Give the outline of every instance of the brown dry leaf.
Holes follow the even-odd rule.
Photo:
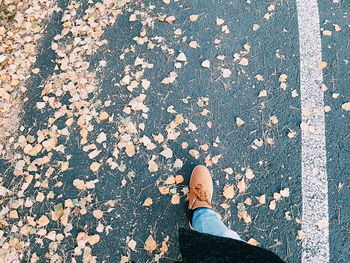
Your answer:
[[[234,196],[234,186],[232,185],[225,185],[223,191],[223,196],[228,199],[232,199]]]
[[[145,250],[150,252],[154,251],[157,247],[157,243],[156,242],[152,236],[153,235],[148,235],[150,236],[146,239],[144,247]]]
[[[251,245],[256,246],[260,245],[260,243],[256,240],[253,238],[251,238],[246,242]]]
[[[48,217],[46,215],[42,215],[37,221],[38,225],[42,227],[48,225],[50,221]]]
[[[241,180],[237,183],[237,187],[240,193],[242,193],[246,191],[246,184],[243,178],[242,180]]]
[[[152,205],[153,203],[153,202],[152,198],[148,197],[149,198],[146,198],[142,206],[148,207]]]
[[[92,162],[94,163],[91,163],[90,167],[91,171],[96,172],[98,171],[101,165],[101,164],[97,162]]]
[[[101,219],[103,216],[103,211],[102,211],[98,209],[97,209],[93,211],[93,216],[98,219]]]
[[[173,194],[171,199],[171,203],[175,205],[175,204],[179,204],[180,202],[180,196],[177,192],[176,194]]]
[[[175,179],[176,184],[180,184],[180,183],[184,182],[184,177],[181,175],[177,175],[176,174]]]
[[[317,66],[319,69],[323,69],[327,67],[327,62],[323,61],[319,61],[317,62]]]

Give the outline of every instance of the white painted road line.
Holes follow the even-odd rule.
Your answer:
[[[324,109],[324,95],[320,88],[323,81],[322,69],[317,68],[316,63],[322,60],[322,56],[319,15],[317,3],[317,0],[297,0],[297,5],[300,49],[300,78],[301,100],[302,120],[302,208],[302,229],[305,235],[303,242],[302,257],[302,263],[320,263],[329,262],[329,236],[328,225],[329,221],[328,210],[328,184],[326,166],[325,120]],[[308,110],[310,114],[305,114]]]

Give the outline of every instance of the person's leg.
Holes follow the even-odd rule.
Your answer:
[[[223,222],[221,220],[218,214],[211,209],[206,207],[202,207],[194,210],[192,220],[192,226],[195,231],[222,237],[230,238],[238,240],[242,240],[236,232],[227,228]]]

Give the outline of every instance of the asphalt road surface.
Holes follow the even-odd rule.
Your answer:
[[[350,1],[318,1],[318,24],[298,24],[298,14],[308,14],[315,19],[312,9],[300,10],[295,0],[262,1],[251,0],[229,1],[220,0],[164,2],[160,1],[134,1],[126,5],[114,24],[104,29],[102,38],[109,42],[85,59],[90,62],[88,71],[96,73],[96,90],[87,97],[89,111],[98,113],[93,118],[87,144],[95,143],[101,152],[96,158],[90,159],[81,142],[81,129],[75,124],[69,127],[69,136],[59,136],[59,144],[65,145],[64,153],[58,150],[54,151],[50,165],[40,167],[41,181],[49,166],[57,168],[52,176],[47,178],[49,188],[41,189],[34,186],[34,180],[23,197],[36,196],[38,191],[55,193],[55,197],[44,202],[35,202],[28,213],[36,215],[47,214],[59,204],[70,198],[81,209],[79,202],[86,202],[87,213],[82,215],[78,210],[70,218],[71,230],[53,221],[48,225],[48,229],[66,233],[55,252],[67,263],[74,257],[80,263],[84,257],[75,253],[77,233],[99,234],[100,241],[93,245],[92,255],[97,256],[97,262],[119,262],[124,255],[137,262],[155,262],[160,253],[160,262],[172,262],[181,259],[177,241],[178,227],[187,227],[185,193],[191,170],[198,164],[208,163],[215,185],[214,208],[223,216],[223,220],[245,240],[254,239],[263,247],[271,249],[287,262],[300,263],[322,262],[343,263],[350,262],[350,123],[349,112],[341,107],[350,100],[350,34]],[[40,68],[41,74],[32,76],[22,121],[25,133],[36,136],[38,130],[52,129],[47,120],[54,115],[55,109],[38,109],[37,102],[44,100],[41,95],[44,84],[58,72],[54,68],[58,58],[51,46],[54,37],[62,32],[62,16],[69,2],[60,1],[61,12],[55,13],[46,30],[35,67]],[[302,103],[303,98],[310,101],[319,100],[324,109],[324,133],[302,126],[311,114]],[[323,68],[307,54],[317,53],[317,48],[305,51],[300,38],[301,27],[310,39],[320,38],[320,56],[327,65]],[[33,234],[30,239],[30,252],[39,255],[41,263],[47,260],[51,240],[43,238],[42,245]],[[303,174],[301,166],[319,169],[317,160],[324,153],[324,163],[326,181],[321,190],[317,188],[318,172]],[[131,157],[121,148],[118,158],[114,158],[113,149],[122,141],[121,134],[130,135],[135,147],[135,154]],[[324,138],[325,148],[311,152],[309,158],[302,158],[309,144],[301,139],[307,134],[312,138]],[[308,216],[309,223],[303,220],[303,207],[307,207],[307,194],[313,203],[323,204],[315,213],[315,218],[321,214],[320,221]],[[170,193],[162,195],[159,188],[170,175],[183,175],[185,182],[169,185]],[[321,83],[301,71],[300,62],[303,58],[323,78]],[[14,182],[11,165],[3,159],[0,172],[5,175],[5,184],[10,185]],[[130,102],[142,94],[146,95],[142,105],[149,110],[126,109]],[[74,183],[76,179],[87,181],[98,179],[93,189],[78,190]],[[151,234],[159,246],[154,252],[144,250],[144,243]],[[319,87],[319,93],[303,91],[301,77]],[[223,195],[224,186],[234,184],[235,196],[227,200]],[[139,140],[145,135],[158,147],[149,151]],[[84,2],[77,10],[77,17],[84,15],[84,10],[95,4]],[[64,116],[55,122],[57,129],[63,129],[68,118]],[[154,154],[158,171],[150,171],[149,162]],[[93,160],[103,165],[95,173],[89,168]],[[168,158],[160,155],[165,146],[171,149],[173,155]],[[68,93],[58,99],[69,107],[71,97]],[[96,116],[105,110],[110,118],[101,122]],[[131,123],[135,124],[136,133],[121,131]],[[69,169],[60,172],[60,162],[69,160]],[[302,185],[307,177],[312,175],[316,185]],[[172,204],[172,195],[180,194],[180,204]],[[157,143],[153,136],[162,133],[165,142]],[[307,243],[321,233],[319,245]],[[165,254],[159,250],[165,238],[168,250]],[[97,209],[103,211],[103,218],[97,218],[92,212]],[[130,239],[136,240],[136,247],[133,251],[127,244]],[[245,210],[250,218],[245,220],[236,215]],[[152,198],[153,205],[142,206],[146,198]],[[263,195],[267,198],[264,204],[255,198]],[[147,79],[151,85],[142,86],[141,79]],[[202,65],[204,60],[210,60],[210,68]],[[277,195],[282,190],[290,191],[286,196]],[[176,159],[182,160],[183,165],[173,165]],[[107,138],[98,143],[102,131]],[[198,150],[199,156],[188,152],[192,149]],[[176,128],[168,130],[175,119]],[[254,177],[247,175],[249,168],[253,171]],[[305,227],[308,223],[313,226],[309,232]],[[137,87],[132,87],[132,80],[137,80]],[[131,76],[130,82],[123,79],[127,75]],[[179,133],[171,140],[174,130]],[[149,38],[142,44],[141,37]],[[144,59],[138,64],[136,58]],[[182,52],[186,58],[178,57]],[[318,255],[312,254],[320,248]]]

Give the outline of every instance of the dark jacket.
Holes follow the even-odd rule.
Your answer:
[[[241,241],[201,233],[191,230],[180,228],[179,231],[179,239],[180,247],[183,263],[282,263],[285,262],[272,252],[262,248],[253,246]]]

